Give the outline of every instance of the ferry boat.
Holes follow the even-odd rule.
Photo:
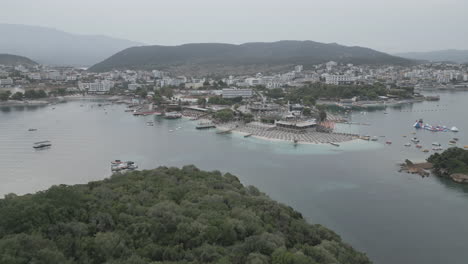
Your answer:
[[[42,141],[34,143],[33,148],[36,149],[40,149],[50,147],[52,145],[50,141]]]

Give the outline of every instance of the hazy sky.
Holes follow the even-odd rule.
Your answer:
[[[2,13],[0,23],[36,25],[51,27],[73,33],[107,35],[152,44],[170,45],[195,42],[211,42],[240,43],[258,41],[296,40],[312,40],[322,42],[364,46],[388,52],[419,51],[454,48],[468,50],[468,0],[282,0],[111,0],[0,0]]]

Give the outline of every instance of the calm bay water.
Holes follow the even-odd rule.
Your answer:
[[[442,93],[440,102],[427,102],[387,110],[388,114],[381,112],[355,113],[351,115],[352,122],[371,123],[370,127],[341,125],[340,129],[376,136],[387,136],[378,142],[353,142],[344,144],[339,148],[327,145],[300,145],[296,148],[290,143],[267,142],[253,138],[246,139],[238,135],[218,135],[213,131],[196,131],[194,122],[183,120],[165,120],[154,117],[135,117],[123,111],[125,106],[113,105],[98,107],[95,101],[72,102],[53,106],[29,108],[13,107],[0,109],[0,196],[11,192],[22,194],[43,190],[55,184],[73,184],[102,179],[110,175],[109,161],[116,159],[136,161],[144,170],[160,166],[180,166],[193,163],[202,169],[229,172],[237,175],[244,184],[257,186],[273,198],[298,210],[312,223],[320,223],[334,230],[356,248],[367,253],[375,263],[391,264],[398,263],[442,263],[463,264],[468,262],[468,187],[435,177],[423,178],[413,175],[399,173],[397,164],[406,159],[422,160],[429,156],[412,147],[408,148],[403,146],[413,135],[412,125],[419,117],[428,123],[459,127],[459,134],[418,131],[416,135],[428,149],[432,141],[438,141],[446,147],[449,139],[459,137],[461,146],[468,145],[468,125],[465,105],[468,101],[468,93]],[[32,142],[50,140],[54,143],[51,149],[40,151],[32,150]],[[384,146],[384,140],[394,141],[391,146]],[[155,121],[155,126],[146,126],[146,121]],[[38,128],[37,132],[27,132],[28,128]]]

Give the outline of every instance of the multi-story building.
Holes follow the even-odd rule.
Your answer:
[[[9,78],[5,78],[7,79],[0,79],[0,86],[8,86],[13,85],[14,81],[13,83],[13,79]]]
[[[96,94],[103,94],[108,92],[114,87],[114,83],[112,81],[104,80],[102,81],[97,81],[93,83],[81,83],[81,81],[78,85],[78,88],[81,90],[86,90],[89,92],[87,93]]]
[[[350,84],[354,82],[355,81],[354,77],[347,75],[332,75],[328,74],[325,76],[325,80],[326,84],[340,85],[345,84]]]
[[[253,92],[252,89],[244,89],[230,88],[226,88],[222,90],[222,97],[225,98],[237,98],[235,97],[249,98],[253,96]]]

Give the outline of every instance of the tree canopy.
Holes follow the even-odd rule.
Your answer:
[[[193,166],[186,166],[181,169],[162,167],[154,170],[136,171],[124,174],[114,174],[111,178],[86,184],[70,186],[60,185],[38,193],[21,196],[10,194],[0,201],[0,263],[73,264],[124,263],[128,264],[153,263],[269,263],[278,264],[301,263],[324,263],[361,264],[370,263],[367,257],[343,243],[338,235],[322,226],[308,224],[299,213],[289,207],[271,200],[255,187],[242,185],[236,176],[226,173],[201,171]]]
[[[428,162],[432,163],[435,172],[440,176],[449,176],[452,174],[459,173],[464,174],[468,174],[468,151],[461,148],[449,148],[443,152],[439,154],[440,153],[435,153],[428,158]]]

